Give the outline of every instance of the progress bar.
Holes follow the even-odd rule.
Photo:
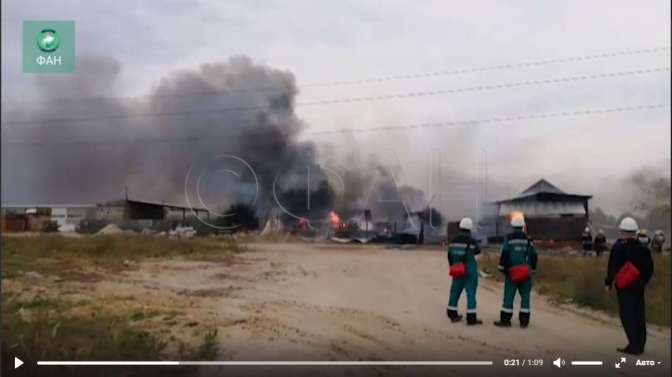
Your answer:
[[[38,361],[37,366],[195,366],[200,365],[205,366],[209,365],[216,366],[492,366],[494,361]]]
[[[602,366],[604,362],[600,361],[571,361],[571,365],[576,366]]]

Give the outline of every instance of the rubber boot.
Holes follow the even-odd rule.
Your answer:
[[[527,328],[529,324],[530,318],[530,313],[526,313],[520,312],[519,315],[520,327],[523,328]]]
[[[461,315],[460,316],[456,310],[452,310],[448,309],[446,311],[447,316],[450,318],[451,322],[459,322],[463,318]]]
[[[508,313],[501,310],[500,315],[500,320],[494,322],[495,326],[502,327],[510,327],[511,323],[512,313]]]
[[[481,325],[483,322],[481,320],[477,319],[477,314],[475,313],[467,313],[467,325]]]

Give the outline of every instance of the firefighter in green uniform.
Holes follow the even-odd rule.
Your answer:
[[[500,320],[495,322],[495,325],[501,327],[510,327],[513,314],[513,305],[516,292],[520,293],[521,299],[521,305],[519,315],[520,327],[525,328],[529,325],[530,315],[530,296],[532,285],[531,276],[535,273],[537,262],[537,253],[531,240],[529,239],[524,231],[525,222],[523,216],[517,216],[512,218],[511,223],[513,230],[507,237],[502,246],[501,254],[498,269],[505,274],[504,295],[503,303],[500,315]],[[521,281],[514,275],[513,270],[519,271],[522,269],[529,273],[527,278]]]
[[[473,221],[469,218],[463,218],[459,224],[460,234],[452,239],[448,247],[448,260],[450,267],[463,262],[466,272],[464,276],[459,277],[453,276],[448,305],[446,313],[453,323],[461,320],[462,316],[458,314],[458,301],[463,290],[466,290],[467,298],[467,325],[478,325],[483,324],[481,320],[477,319],[476,302],[476,293],[478,282],[478,267],[475,256],[480,253],[480,249],[476,240],[471,237],[471,231],[473,227]]]

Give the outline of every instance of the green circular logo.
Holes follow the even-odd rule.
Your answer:
[[[38,33],[37,40],[37,45],[40,50],[48,53],[53,52],[57,50],[60,44],[60,39],[56,31],[52,29],[44,29]]]

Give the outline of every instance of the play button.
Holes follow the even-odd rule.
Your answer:
[[[14,359],[14,364],[15,370],[24,364],[23,361],[16,357]]]

